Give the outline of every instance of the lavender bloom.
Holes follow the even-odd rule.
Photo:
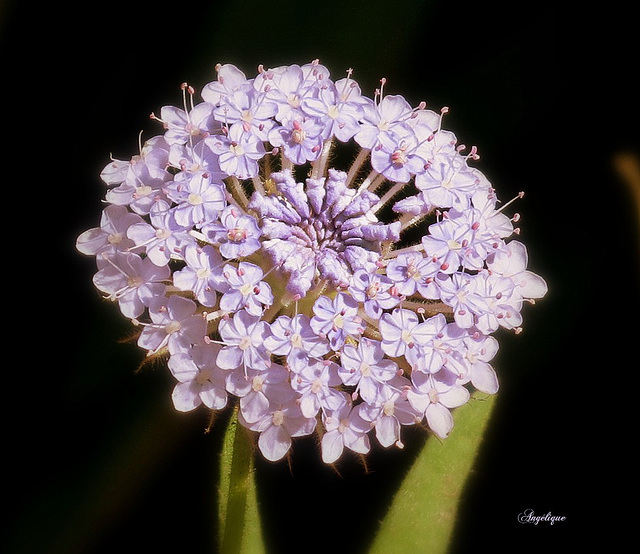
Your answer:
[[[127,231],[127,237],[133,241],[137,250],[142,250],[155,265],[162,266],[167,265],[172,258],[184,258],[184,249],[187,245],[196,242],[188,233],[191,227],[179,225],[175,220],[174,213],[166,201],[158,201],[151,208],[149,212],[149,223],[141,221],[132,225]]]
[[[250,178],[256,176],[258,172],[258,160],[264,156],[265,152],[264,146],[260,137],[250,132],[250,125],[247,124],[246,128],[242,125],[234,125],[223,135],[210,137],[204,140],[212,151],[219,156],[219,164],[222,171],[242,179]]]
[[[225,383],[225,376],[223,371],[217,366],[215,362],[220,346],[212,343],[194,345],[189,351],[177,353],[171,356],[168,362],[169,369],[178,382],[173,389],[172,398],[175,408],[179,411],[185,412],[193,410],[202,404],[211,409],[216,410],[222,409],[226,406],[228,399]]]
[[[371,429],[371,424],[359,415],[359,409],[347,403],[337,410],[329,412],[323,412],[323,422],[326,432],[322,437],[321,449],[323,462],[330,464],[338,460],[346,447],[355,452],[362,454],[368,453],[370,449],[370,442],[368,433]]]
[[[340,292],[333,300],[325,296],[319,297],[313,308],[315,314],[310,323],[311,327],[318,335],[326,336],[333,350],[339,350],[348,338],[358,336],[364,331],[361,318],[357,315],[358,309],[357,303],[352,297]]]
[[[222,273],[226,281],[227,289],[220,300],[220,309],[229,312],[236,312],[243,308],[252,315],[262,315],[265,306],[270,306],[273,302],[273,297],[270,285],[262,280],[263,272],[258,266],[245,262],[239,262],[237,269],[227,265]]]
[[[240,310],[234,314],[233,318],[225,319],[220,323],[219,331],[221,339],[225,345],[218,355],[217,364],[224,369],[233,369],[242,366],[246,369],[267,370],[271,364],[268,354],[264,347],[264,340],[269,332],[266,322],[260,320],[260,316],[253,316],[246,311]]]
[[[143,259],[133,253],[120,253],[110,254],[103,252],[97,258],[98,272],[94,275],[93,282],[98,289],[107,294],[108,300],[117,301],[123,315],[129,318],[138,318],[156,297],[162,297],[167,289],[165,283],[171,276],[169,268],[156,266],[147,258]]]
[[[383,384],[398,375],[399,368],[395,362],[386,358],[379,341],[363,338],[356,347],[352,345],[345,345],[342,350],[341,359],[341,366],[339,370],[340,377],[345,385],[355,386],[360,397],[368,403],[375,402]]]
[[[173,278],[174,285],[179,289],[185,291],[192,291],[199,303],[206,307],[215,307],[217,299],[217,291],[223,291],[227,289],[222,273],[221,267],[223,263],[220,253],[209,244],[202,247],[190,243],[185,249],[184,254],[186,266],[182,269],[174,273]]]
[[[277,147],[282,147],[285,155],[296,165],[301,165],[308,161],[317,159],[321,151],[323,139],[322,135],[323,129],[314,119],[308,118],[301,114],[291,113],[282,125],[272,130],[269,134],[269,139],[272,144]]]
[[[305,417],[314,418],[320,410],[336,410],[349,401],[344,393],[335,388],[340,384],[341,380],[338,374],[338,365],[328,360],[312,360],[291,378],[291,387],[301,395],[299,400],[301,412]]]
[[[397,289],[392,289],[393,283],[388,277],[374,273],[370,273],[363,269],[359,269],[354,273],[351,285],[348,290],[352,297],[363,304],[365,312],[368,316],[374,319],[379,319],[385,309],[389,309],[394,307],[401,301],[397,293]]]
[[[177,176],[172,183],[168,184],[165,188],[168,196],[176,205],[173,209],[175,220],[179,225],[199,228],[209,221],[216,218],[226,206],[226,200],[223,186],[212,181],[211,174],[207,172],[199,172],[193,175],[182,173]]]
[[[407,397],[407,392],[410,388],[409,379],[399,376],[393,380],[392,385],[381,386],[374,402],[361,404],[360,415],[364,420],[368,421],[375,430],[375,435],[379,443],[384,447],[388,447],[394,444],[400,448],[404,447],[401,441],[401,426],[419,423],[422,419],[422,413],[414,409]]]
[[[424,422],[438,437],[447,437],[453,426],[455,409],[469,400],[471,390],[494,395],[499,389],[498,376],[491,363],[499,347],[494,332],[523,330],[523,307],[545,296],[548,284],[529,269],[526,246],[513,238],[519,216],[505,213],[513,201],[501,203],[490,181],[473,165],[479,158],[475,147],[466,150],[443,124],[448,107],[434,113],[424,102],[413,108],[402,95],[384,95],[385,79],[371,97],[364,96],[351,71],[337,79],[316,59],[308,64],[263,68],[252,77],[230,63],[216,66],[217,77],[201,89],[202,102],[197,102],[195,89],[184,82],[182,107],[164,106],[160,112],[161,133],[147,140],[130,160],[111,160],[99,174],[106,187],[101,223],[78,236],[76,248],[96,260],[95,286],[141,329],[137,344],[150,355],[168,355],[168,368],[176,380],[171,397],[177,411],[219,410],[232,403],[239,406],[238,422],[258,434],[258,449],[268,461],[285,458],[296,437],[319,432],[319,453],[326,464],[336,463],[347,449],[362,455],[370,451],[372,434],[380,447],[402,446],[402,428]]]
[[[220,214],[220,220],[209,223],[203,226],[202,231],[212,243],[216,244],[223,257],[230,259],[248,256],[262,247],[259,239],[261,232],[255,220],[252,216],[242,213],[237,207],[229,206]]]
[[[441,438],[445,438],[453,427],[454,422],[450,410],[460,406],[469,400],[469,393],[468,389],[456,383],[455,374],[443,368],[441,371],[434,375],[417,372],[412,376],[413,386],[407,393],[407,398],[414,409],[425,416],[427,424],[433,432]]]
[[[197,307],[195,303],[189,299],[179,296],[172,296],[168,298],[156,297],[150,302],[149,313],[152,323],[145,324],[142,332],[138,340],[138,345],[142,348],[154,353],[165,347],[171,355],[187,351],[194,345],[203,343],[206,332],[206,321],[200,316],[195,313]]]
[[[248,428],[259,433],[258,445],[261,452],[267,460],[276,461],[284,457],[291,446],[293,437],[308,435],[314,431],[316,423],[315,418],[307,418],[302,414],[297,395],[290,387],[282,387],[280,391],[269,389],[270,395],[266,397],[269,402],[265,415],[253,423],[244,418],[243,411],[239,412],[239,421]]]
[[[292,318],[286,315],[279,316],[270,326],[271,335],[265,339],[265,346],[272,354],[286,357],[286,362],[292,371],[297,372],[308,365],[311,359],[315,358],[320,359],[326,354],[330,352],[330,347],[327,340],[315,333],[311,326],[309,317],[303,314],[298,314]]]
[[[139,215],[129,212],[124,206],[108,205],[103,211],[99,227],[90,229],[84,232],[77,238],[76,245],[77,249],[84,254],[89,255],[97,255],[105,252],[112,253],[116,251],[125,252],[134,246],[134,242],[127,236],[127,230],[133,225],[137,223],[143,223],[143,219]]]

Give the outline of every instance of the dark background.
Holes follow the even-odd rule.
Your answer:
[[[152,3],[120,0],[97,4],[26,2],[4,2],[0,11],[4,214],[4,366],[2,458],[4,462],[2,553],[95,554],[122,551],[212,552],[215,534],[215,475],[222,420],[209,435],[202,433],[209,420],[203,411],[180,415],[171,408],[172,379],[162,367],[136,372],[143,352],[126,339],[132,329],[113,305],[103,302],[91,283],[95,265],[73,249],[77,234],[98,224],[104,188],[97,176],[111,154],[126,159],[136,152],[141,129],[147,139],[159,130],[146,116],[166,104],[181,105],[180,83],[187,80],[198,89],[214,78],[215,63],[233,62],[251,76],[260,62],[267,67],[320,59],[337,79],[350,66],[364,92],[371,95],[381,77],[387,77],[387,94],[403,94],[413,106],[425,99],[431,108],[451,107],[445,123],[466,144],[479,146],[479,167],[491,180],[503,201],[526,190],[516,207],[532,270],[548,279],[549,295],[534,307],[526,307],[523,334],[499,334],[501,348],[494,364],[502,381],[496,409],[460,510],[452,553],[558,551],[601,533],[613,541],[625,534],[618,494],[626,495],[632,485],[633,433],[619,433],[632,421],[636,390],[638,317],[638,207],[611,163],[617,153],[639,153],[634,83],[637,61],[630,14],[608,2],[595,10],[548,3],[492,3],[434,0],[296,2],[292,0]],[[405,435],[406,451],[374,449],[368,474],[349,456],[339,465],[341,476],[321,464],[313,440],[296,440],[290,465],[258,462],[259,493],[265,514],[265,537],[277,554],[315,547],[324,552],[364,552],[394,489],[424,438],[416,432]],[[567,518],[560,524],[521,525],[515,518],[527,508]]]

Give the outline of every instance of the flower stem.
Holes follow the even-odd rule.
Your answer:
[[[218,506],[219,530],[219,551],[226,554],[257,553],[264,552],[257,502],[254,472],[252,447],[247,432],[238,425],[237,406],[232,413],[224,439],[221,461],[220,485]]]

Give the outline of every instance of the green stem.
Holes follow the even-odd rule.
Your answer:
[[[247,432],[237,423],[237,406],[233,412],[225,435],[221,458],[221,467],[219,501],[219,551],[224,554],[257,553],[264,552],[258,509],[254,475],[253,450]]]

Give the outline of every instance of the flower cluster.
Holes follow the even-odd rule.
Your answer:
[[[96,258],[95,286],[140,328],[138,345],[151,356],[165,356],[176,383],[172,396],[176,410],[189,411],[203,405],[215,411],[237,401],[240,423],[259,434],[258,447],[267,460],[279,460],[289,451],[293,437],[319,433],[323,461],[334,463],[346,449],[367,454],[373,436],[382,446],[401,445],[401,426],[423,424],[439,437],[447,437],[453,426],[451,410],[467,402],[473,389],[492,395],[499,387],[491,362],[499,346],[492,333],[502,328],[521,331],[521,306],[546,294],[545,280],[527,270],[527,250],[514,236],[517,214],[509,218],[486,177],[470,163],[479,158],[474,147],[467,151],[442,124],[446,108],[435,113],[422,103],[413,108],[401,95],[384,95],[384,78],[372,98],[363,95],[350,70],[344,78],[333,81],[327,68],[316,62],[264,69],[251,79],[233,65],[217,65],[217,79],[201,88],[202,102],[194,103],[195,89],[183,83],[183,108],[165,107],[151,118],[162,124],[162,133],[149,139],[130,160],[111,160],[100,174],[107,188],[100,225],[79,235],[78,251]],[[351,147],[347,168],[330,167]]]

